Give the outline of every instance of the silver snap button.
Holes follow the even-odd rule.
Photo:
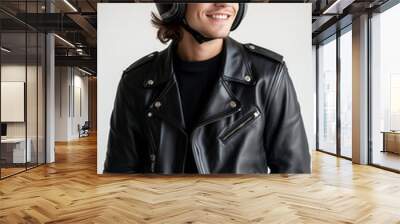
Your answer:
[[[251,80],[251,76],[249,75],[245,75],[244,77],[245,81],[250,82]]]
[[[150,79],[151,80],[147,80],[146,83],[149,87],[150,86],[154,84],[154,81]]]
[[[152,115],[152,112],[148,112],[147,115],[148,117],[152,117],[153,113]]]
[[[229,105],[230,105],[231,108],[235,108],[237,105],[238,104],[234,101],[230,101]]]
[[[160,101],[156,101],[154,105],[156,108],[162,107],[161,106],[161,102]]]
[[[255,49],[255,46],[253,45],[249,45],[249,48],[253,50]]]

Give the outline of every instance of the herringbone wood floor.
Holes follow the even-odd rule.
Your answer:
[[[353,165],[351,162],[318,152],[313,153],[313,174],[284,177],[279,175],[261,176],[252,175],[228,176],[172,176],[96,175],[96,138],[90,137],[73,142],[56,145],[56,163],[40,167],[7,179],[0,181],[0,223],[173,223],[310,223],[400,223],[400,175],[368,166]]]

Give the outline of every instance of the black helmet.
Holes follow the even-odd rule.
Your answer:
[[[193,35],[196,40],[200,43],[207,41],[212,40],[212,38],[208,38],[199,33],[190,27],[187,23],[185,17],[186,3],[155,3],[162,20],[167,23],[172,22],[177,22],[182,23],[183,27]],[[239,3],[239,8],[235,19],[232,25],[231,31],[235,30],[240,24],[245,15],[247,8],[247,3]]]

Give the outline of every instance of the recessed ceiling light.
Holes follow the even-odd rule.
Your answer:
[[[64,0],[64,1],[73,11],[78,12],[78,11],[68,0]]]
[[[93,75],[89,72],[85,70],[78,67],[78,71],[79,70],[84,73],[90,76],[91,76]]]
[[[68,45],[74,48],[76,48],[75,45],[74,45],[70,42],[60,36],[56,34],[53,35]]]
[[[1,47],[1,51],[3,51],[7,53],[10,53],[12,51],[4,47]]]
[[[325,15],[328,14],[342,14],[344,9],[353,3],[356,0],[336,0],[326,9],[321,13]]]

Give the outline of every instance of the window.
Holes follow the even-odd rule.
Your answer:
[[[352,155],[352,27],[350,24],[320,44],[318,48],[318,100],[317,104],[318,112],[318,150],[346,158],[351,159]]]
[[[370,113],[372,125],[371,126],[372,150],[371,155],[372,164],[396,170],[400,170],[400,80],[400,64],[398,60],[398,55],[400,51],[400,33],[398,28],[400,23],[400,6],[399,4],[381,13],[373,15],[371,19],[371,48],[371,65],[372,69],[371,74],[371,109]]]
[[[352,37],[351,26],[350,29],[346,32],[340,36],[340,123],[341,121],[340,127],[341,143],[340,152],[341,156],[352,158]]]
[[[336,153],[336,75],[336,39],[319,46],[318,51],[318,113],[318,146],[320,150],[326,151],[332,153]]]

